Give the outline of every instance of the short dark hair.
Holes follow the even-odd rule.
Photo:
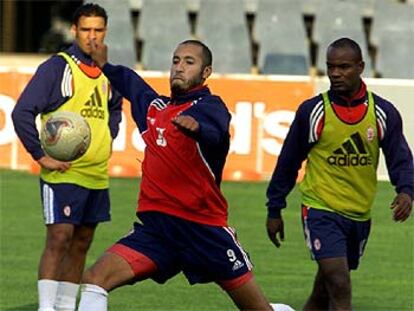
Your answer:
[[[107,25],[108,17],[106,12],[105,9],[97,4],[89,3],[87,3],[77,8],[73,15],[72,19],[72,23],[73,25],[77,25],[79,21],[80,17],[85,16],[91,17],[92,16],[100,17],[104,18],[105,26]]]
[[[335,48],[350,48],[354,53],[357,59],[355,60],[360,61],[362,61],[363,60],[361,48],[357,42],[349,38],[345,37],[338,39],[331,43],[328,48],[329,49],[330,47]]]
[[[202,57],[203,65],[204,67],[212,65],[213,59],[211,50],[203,43],[201,41],[192,39],[191,39],[181,42],[179,45],[191,44],[199,46],[202,48]]]

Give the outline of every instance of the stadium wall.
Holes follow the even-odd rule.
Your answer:
[[[264,180],[270,177],[289,127],[300,102],[328,88],[330,82],[325,78],[283,76],[235,75],[214,75],[208,82],[209,87],[223,98],[232,114],[230,154],[225,167],[223,179],[228,180]],[[20,94],[35,71],[37,66],[29,66],[10,63],[3,65],[0,59],[0,167],[38,172],[39,168],[23,148],[14,131],[11,119],[11,112]],[[130,104],[125,99],[122,120],[118,137],[114,142],[113,155],[110,162],[110,176],[134,177],[141,174],[140,166],[143,156],[144,144],[130,115]],[[410,80],[366,79],[369,88],[393,102],[401,113],[404,123],[404,131],[412,149],[414,145],[414,115],[411,101],[414,97],[414,81]],[[159,93],[169,94],[168,74],[153,72],[139,72]],[[382,179],[387,179],[386,168],[382,159],[378,175]]]

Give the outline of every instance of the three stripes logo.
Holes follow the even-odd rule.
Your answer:
[[[81,111],[81,115],[86,118],[95,118],[104,119],[104,115],[105,111],[102,107],[102,99],[97,88],[96,86],[94,90],[89,99],[84,105],[85,106]]]
[[[350,138],[343,143],[342,146],[335,150],[332,155],[327,158],[328,164],[336,166],[365,166],[372,165],[372,158],[367,152],[363,143],[363,141],[359,133],[357,132],[352,134]]]

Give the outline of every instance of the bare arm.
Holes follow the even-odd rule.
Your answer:
[[[268,236],[272,243],[278,248],[281,246],[281,241],[284,241],[284,224],[282,216],[279,217],[281,218],[272,218],[268,217],[267,219],[266,226]],[[279,234],[279,239],[278,237]]]
[[[405,193],[399,193],[395,198],[390,207],[393,211],[393,219],[398,222],[398,221],[403,222],[407,219],[408,219],[411,214],[413,205],[413,201],[410,195],[409,195]]]
[[[103,68],[103,67],[108,61],[108,56],[107,45],[90,40],[91,50],[91,56],[93,60],[94,60],[98,67]]]
[[[46,155],[37,160],[37,161],[39,164],[41,166],[46,169],[51,170],[57,170],[61,172],[64,172],[70,168],[71,164],[70,162],[64,162],[56,160]]]

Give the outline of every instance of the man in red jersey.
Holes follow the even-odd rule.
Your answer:
[[[229,147],[229,125],[231,116],[221,98],[211,94],[205,82],[212,72],[212,56],[210,50],[202,43],[193,39],[179,43],[173,55],[170,76],[171,97],[160,96],[135,72],[123,66],[114,66],[107,63],[106,47],[97,43],[92,54],[98,65],[120,93],[130,101],[132,114],[146,144],[144,160],[142,164],[142,178],[137,211],[140,222],[136,222],[132,231],[108,249],[98,261],[84,273],[82,292],[79,310],[107,310],[107,294],[114,288],[150,278],[161,284],[183,271],[190,284],[214,282],[223,287],[240,310],[273,310],[255,282],[251,271],[252,266],[246,253],[237,241],[234,229],[227,225],[227,203],[220,190],[222,172]]]

